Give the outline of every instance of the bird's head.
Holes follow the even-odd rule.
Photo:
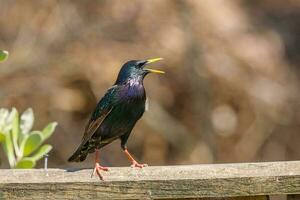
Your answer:
[[[142,81],[145,76],[150,73],[158,73],[162,74],[166,72],[164,72],[159,70],[151,69],[146,66],[149,64],[163,59],[161,58],[152,58],[154,59],[142,60],[132,60],[125,63],[122,67],[119,73],[118,77],[116,81],[116,84],[121,84],[133,79],[141,80]]]

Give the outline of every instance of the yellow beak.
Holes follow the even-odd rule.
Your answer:
[[[153,73],[158,73],[163,74],[166,72],[159,70],[152,69],[146,68],[144,69],[146,70]]]
[[[147,60],[147,64],[155,62],[162,60],[164,59],[162,58],[152,58],[154,59],[149,59]]]
[[[164,71],[147,68],[143,68],[146,70],[153,73],[157,73],[164,74],[165,72]],[[148,64],[162,60],[164,59],[162,58],[152,58],[154,59],[149,59],[147,60],[147,64]]]

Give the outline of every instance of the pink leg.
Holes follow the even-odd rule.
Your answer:
[[[124,152],[126,155],[129,161],[130,160],[132,163],[131,167],[135,167],[142,168],[148,166],[147,164],[139,164],[131,155],[128,151],[129,150],[125,149]]]
[[[95,151],[95,166],[92,174],[91,177],[97,173],[98,177],[102,180],[103,180],[103,177],[100,172],[102,169],[102,171],[106,171],[110,170],[106,167],[101,166],[99,163],[99,151],[97,148]]]

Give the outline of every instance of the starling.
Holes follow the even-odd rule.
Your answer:
[[[115,83],[106,93],[99,102],[94,110],[86,127],[84,133],[81,143],[73,155],[67,160],[70,162],[79,162],[84,161],[89,153],[95,153],[95,167],[92,176],[96,173],[102,181],[103,178],[100,172],[102,170],[107,171],[108,167],[104,167],[99,164],[99,149],[117,139],[121,139],[121,147],[127,157],[132,163],[131,167],[143,168],[147,164],[139,164],[127,150],[126,144],[132,130],[137,122],[142,116],[145,110],[146,94],[143,82],[146,75],[150,73],[164,73],[163,71],[146,68],[146,65],[157,61],[162,60],[162,58],[153,58],[155,59],[143,60],[132,60],[125,63],[122,67]]]

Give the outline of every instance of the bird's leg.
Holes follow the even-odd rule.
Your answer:
[[[98,177],[102,180],[103,180],[103,177],[100,172],[101,170],[106,171],[110,170],[107,168],[109,167],[104,167],[99,164],[99,151],[97,148],[95,151],[95,166],[92,174],[91,177],[97,173]]]
[[[129,161],[130,160],[132,163],[131,167],[135,167],[142,168],[148,166],[147,164],[139,164],[131,155],[128,151],[126,147],[123,149],[123,150],[126,155]]]

